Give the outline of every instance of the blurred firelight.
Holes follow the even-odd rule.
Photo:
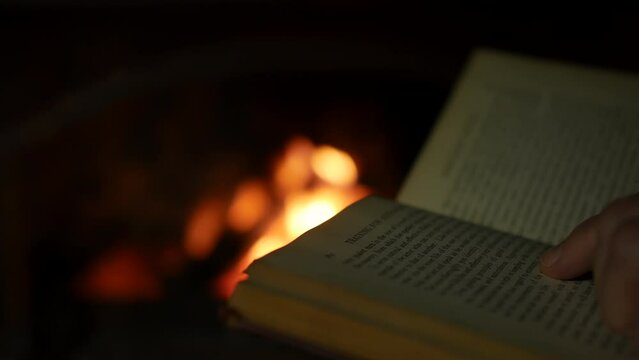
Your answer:
[[[338,212],[333,203],[324,199],[310,199],[293,205],[292,206],[294,207],[286,212],[286,224],[287,234],[294,236],[298,236],[307,230],[316,226],[327,220]]]
[[[302,137],[295,137],[289,141],[282,156],[278,162],[274,172],[274,184],[279,195],[284,196],[292,192],[299,191],[305,188],[312,179],[313,173],[311,167],[311,158],[315,149],[314,145],[309,139]]]
[[[95,300],[115,302],[149,301],[158,299],[162,294],[162,288],[160,280],[154,272],[149,260],[142,250],[128,245],[120,245],[100,255],[78,279],[76,288],[82,297]]]
[[[223,299],[230,297],[238,282],[246,278],[245,269],[255,260],[289,243],[303,233],[329,219],[345,207],[370,193],[369,189],[357,183],[358,171],[354,160],[348,153],[328,145],[316,145],[306,137],[294,137],[286,145],[282,152],[275,160],[271,179],[248,178],[238,184],[229,199],[219,193],[203,197],[195,206],[187,219],[181,247],[166,246],[153,257],[141,250],[130,246],[117,247],[97,258],[86,270],[78,280],[78,289],[83,296],[94,299],[110,301],[146,301],[159,299],[163,294],[162,276],[174,276],[183,269],[188,259],[199,261],[206,260],[212,255],[225,232],[232,232],[244,250],[243,255],[231,264],[223,274],[218,274],[212,279],[210,289],[214,298]]]
[[[266,184],[258,180],[249,180],[240,184],[237,189],[232,202],[228,210],[228,223],[229,227],[237,232],[242,233],[248,232],[256,226],[261,220],[270,207],[270,197]]]
[[[227,273],[213,281],[212,290],[216,297],[229,298],[237,283],[246,277],[244,271],[251,262],[289,243],[306,231],[317,226],[335,215],[346,206],[365,196],[370,192],[366,187],[357,184],[358,170],[353,159],[348,153],[328,145],[317,146],[305,137],[294,137],[287,144],[282,154],[276,161],[273,173],[272,185],[273,201],[269,204],[266,187],[255,181],[243,183],[237,189],[229,211],[228,226],[238,231],[244,232],[255,231],[257,224],[262,224],[266,220],[267,224],[259,227],[252,244],[241,259]]]
[[[349,186],[354,184],[357,180],[358,173],[356,165],[353,159],[345,152],[330,146],[323,145],[316,148],[311,159],[311,166],[314,172],[318,177],[327,182],[339,186]]]
[[[215,199],[208,199],[203,201],[196,207],[187,224],[185,238],[184,246],[186,254],[195,259],[203,259],[209,256],[212,252],[217,244],[224,225],[222,216],[224,209],[222,202]]]

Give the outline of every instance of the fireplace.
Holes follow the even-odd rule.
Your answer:
[[[375,45],[352,47],[349,43],[311,42],[305,40],[271,44],[265,42],[229,44],[221,47],[189,49],[145,66],[110,75],[64,96],[41,113],[16,127],[17,140],[8,144],[10,177],[4,181],[14,239],[6,244],[10,287],[15,300],[4,303],[16,317],[12,321],[23,326],[16,338],[26,339],[36,355],[66,355],[83,350],[89,354],[103,352],[109,329],[127,328],[130,324],[121,317],[128,311],[166,320],[164,325],[222,329],[224,318],[219,313],[246,266],[256,258],[284,244],[370,192],[393,197],[446,97],[447,87],[432,81],[412,57]],[[188,320],[174,320],[185,314]]]

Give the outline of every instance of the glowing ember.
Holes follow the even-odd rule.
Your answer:
[[[282,155],[274,165],[272,181],[249,179],[240,183],[235,190],[230,202],[226,203],[223,197],[207,197],[195,206],[187,221],[182,246],[165,246],[154,255],[155,263],[139,249],[128,247],[118,247],[98,258],[78,280],[78,289],[82,295],[99,300],[152,300],[162,296],[161,276],[172,276],[181,271],[185,265],[186,257],[197,260],[207,259],[212,253],[225,232],[232,231],[248,241],[236,245],[244,246],[245,255],[211,281],[211,291],[216,298],[229,298],[238,282],[247,277],[244,271],[252,261],[288,244],[303,233],[331,218],[345,207],[368,194],[369,190],[357,184],[358,170],[354,161],[348,153],[328,145],[315,146],[308,138],[296,137],[287,144]]]
[[[310,161],[314,148],[313,143],[308,139],[301,137],[296,137],[290,141],[287,145],[283,156],[275,170],[274,177],[275,185],[278,193],[282,195],[304,189],[305,187],[312,178],[311,164]]]
[[[276,167],[274,173],[274,180],[277,187],[281,190],[287,190],[280,193],[280,202],[284,205],[281,213],[277,215],[265,232],[255,243],[247,256],[255,259],[287,244],[306,231],[326,221],[348,205],[368,194],[369,190],[356,184],[358,173],[355,163],[351,157],[345,152],[327,145],[323,145],[315,147],[310,140],[303,138],[295,138],[287,146],[283,157]],[[285,175],[296,177],[294,181],[287,178]]]
[[[268,190],[265,184],[257,180],[250,180],[241,184],[238,188],[228,211],[228,224],[231,229],[241,233],[247,232],[254,228],[260,220],[262,220],[270,205],[270,200]]]
[[[244,256],[222,275],[215,278],[211,284],[211,290],[215,297],[228,298],[234,290],[237,283],[247,276],[243,272],[253,260],[263,256],[289,243],[306,231],[326,221],[348,205],[368,194],[369,190],[362,186],[356,184],[358,173],[354,160],[345,152],[327,145],[316,146],[308,139],[301,137],[295,137],[288,143],[281,157],[274,166],[272,188],[257,180],[248,180],[240,184],[236,190],[228,210],[226,224],[230,230],[244,234],[255,234],[258,230],[263,229]],[[192,257],[201,258],[209,254],[222,226],[219,222],[221,212],[217,203],[206,203],[195,211],[190,223],[186,246],[187,251]]]
[[[357,168],[354,161],[347,153],[330,146],[324,145],[316,148],[312,155],[311,162],[312,169],[318,177],[327,182],[334,185],[341,186],[354,185],[357,179]]]
[[[223,229],[223,207],[221,203],[215,200],[208,200],[203,202],[196,208],[187,225],[184,244],[186,253],[191,257],[197,259],[203,259],[210,255],[217,244],[220,235]]]
[[[284,238],[273,235],[265,235],[258,239],[252,247],[249,258],[252,260],[259,258],[285,245],[291,241],[286,241]]]
[[[304,232],[318,225],[327,220],[338,212],[341,208],[340,194],[332,194],[328,192],[321,194],[317,192],[311,192],[311,193],[294,196],[287,203],[284,212],[284,216],[287,234],[287,237],[291,239],[295,238]]]
[[[290,212],[286,218],[287,232],[294,236],[298,236],[307,230],[316,226],[327,220],[335,214],[337,213],[337,208],[327,201],[322,199],[315,199],[305,203],[297,204]]]
[[[78,289],[82,297],[104,301],[124,301],[155,300],[161,296],[162,290],[160,279],[154,272],[150,263],[141,250],[128,246],[122,246],[113,249],[101,255],[96,261],[92,263],[86,271],[78,280]]]

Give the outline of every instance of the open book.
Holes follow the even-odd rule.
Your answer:
[[[241,317],[238,324],[274,333],[339,357],[368,358],[559,358],[635,358],[638,354],[629,342],[608,330],[600,321],[592,279],[560,281],[545,277],[538,270],[539,255],[552,244],[560,242],[580,221],[596,213],[612,199],[639,191],[639,77],[631,75],[482,49],[473,53],[446,106],[395,200],[371,196],[355,203],[330,220],[302,235],[298,240],[254,262],[247,270],[249,278],[238,286],[229,303]]]

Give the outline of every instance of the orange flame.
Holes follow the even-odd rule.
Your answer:
[[[314,149],[313,143],[308,139],[301,137],[295,137],[287,144],[282,158],[276,167],[274,174],[274,180],[276,189],[280,195],[302,190],[309,182],[312,178],[313,174],[311,170],[310,160]]]
[[[254,228],[263,218],[267,211],[270,205],[270,198],[265,184],[258,180],[249,180],[239,185],[228,211],[228,224],[231,229],[241,233],[247,232]]]
[[[351,157],[345,152],[330,146],[324,145],[316,148],[311,159],[311,165],[314,172],[318,177],[330,184],[338,186],[349,186],[355,184],[358,175],[355,163]]]
[[[223,229],[223,207],[221,203],[215,200],[206,200],[196,207],[187,225],[184,244],[186,253],[191,257],[195,259],[203,259],[210,255],[217,244],[220,235]]]
[[[327,220],[338,212],[341,207],[341,193],[329,189],[319,189],[291,196],[286,201],[284,211],[285,226],[287,238],[294,239],[306,231],[318,225]]]
[[[83,297],[104,301],[124,301],[155,300],[161,296],[162,290],[160,279],[153,270],[149,260],[145,258],[141,250],[128,246],[119,246],[103,254],[94,262],[87,269],[78,280],[78,290]]]
[[[269,189],[264,183],[256,180],[248,180],[238,186],[228,211],[227,224],[230,229],[243,234],[261,227],[265,229],[256,239],[243,258],[239,259],[227,272],[214,279],[211,284],[211,292],[218,298],[228,298],[234,290],[237,283],[246,277],[244,271],[252,261],[265,255],[289,243],[306,231],[326,221],[348,205],[368,194],[370,190],[357,184],[358,171],[354,161],[350,155],[343,151],[327,145],[315,146],[309,139],[302,137],[295,137],[287,145],[273,172],[273,188]],[[192,221],[194,229],[200,227],[202,232],[209,234],[213,228],[217,231],[219,224],[215,222],[206,226],[197,222],[195,215]],[[212,236],[191,236],[199,241],[193,240],[193,247],[199,249],[204,238],[208,239]],[[216,212],[200,210],[202,219],[213,219]],[[201,250],[192,250],[193,255],[199,254]],[[267,216],[270,222],[265,224]],[[209,251],[209,245],[205,248]]]
[[[327,145],[316,146],[309,140],[305,138],[295,138],[287,147],[281,160],[277,165],[274,172],[274,179],[280,190],[287,190],[280,193],[280,200],[283,204],[283,208],[264,233],[257,239],[248,255],[254,259],[261,257],[289,243],[303,233],[327,220],[336,214],[346,206],[368,194],[369,190],[362,186],[356,185],[358,173],[355,163],[351,156],[343,151]],[[299,175],[297,179],[288,181],[284,175],[295,177]],[[295,187],[290,185],[295,181]]]

